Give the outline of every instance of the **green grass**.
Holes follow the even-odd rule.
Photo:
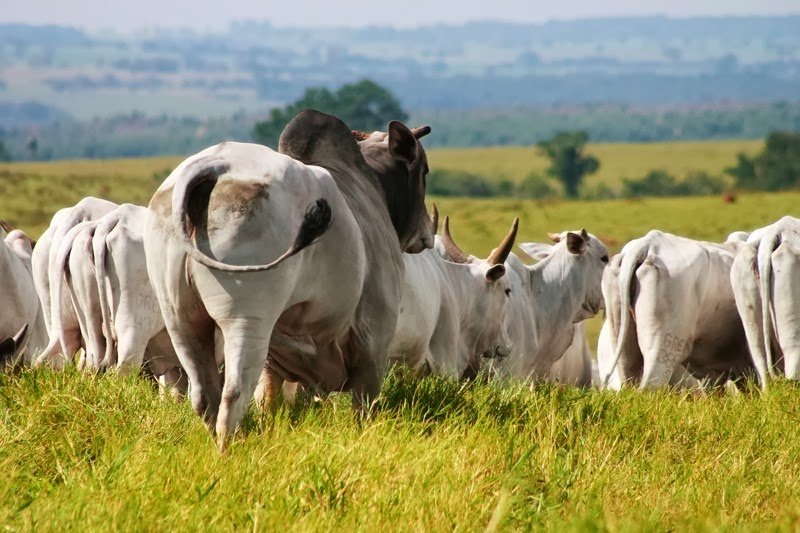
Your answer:
[[[583,391],[553,386],[527,387],[461,383],[433,378],[414,380],[399,373],[389,376],[376,414],[366,422],[354,419],[346,395],[335,395],[320,403],[277,410],[276,414],[253,413],[227,454],[219,457],[201,422],[185,402],[161,401],[153,388],[140,379],[84,376],[72,370],[61,375],[38,369],[0,378],[0,495],[0,521],[10,530],[76,527],[86,530],[189,530],[274,529],[283,525],[299,530],[481,530],[490,525],[501,530],[723,531],[762,528],[797,529],[800,512],[794,503],[800,484],[800,428],[796,386],[781,383],[763,397],[757,392],[703,395],[660,391],[651,393]]]

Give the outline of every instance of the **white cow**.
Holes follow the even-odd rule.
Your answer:
[[[50,263],[50,288],[53,294],[49,302],[51,306],[51,315],[49,336],[50,340],[47,346],[37,359],[37,365],[46,362],[58,368],[71,361],[79,348],[83,348],[78,363],[80,369],[97,370],[105,350],[105,340],[102,334],[102,328],[94,269],[89,255],[91,248],[92,221],[84,221],[70,228],[59,242],[57,249]]]
[[[34,280],[43,311],[47,332],[51,333],[51,322],[54,315],[59,316],[65,332],[71,332],[71,336],[66,336],[67,351],[73,354],[84,344],[79,333],[78,320],[72,305],[68,305],[63,309],[54,309],[50,303],[55,295],[56,285],[51,283],[50,279],[63,279],[61,271],[54,263],[62,238],[78,223],[95,219],[116,208],[117,204],[98,198],[86,197],[72,207],[59,210],[54,216],[49,227],[38,241],[32,256],[32,267]],[[48,350],[36,359],[35,364],[48,363],[57,367],[63,366],[67,361],[67,356],[62,353],[60,334],[50,335]]]
[[[484,352],[506,351],[508,342],[503,342],[505,310],[510,291],[504,276],[506,270],[503,264],[513,245],[519,220],[514,220],[511,230],[494,252],[485,260],[466,255],[455,245],[449,231],[449,217],[445,217],[442,238],[437,237],[435,246],[449,250],[450,261],[435,250],[427,250],[417,254],[404,254],[405,278],[397,327],[389,349],[390,361],[397,363],[402,362],[421,374],[432,373],[456,378],[471,377],[478,371]]]
[[[800,282],[800,220],[792,217],[784,217],[774,224],[754,231],[735,258],[730,276],[737,307],[742,320],[751,356],[762,388],[766,388],[768,379],[776,366],[781,367],[788,379],[800,380]]]
[[[418,138],[431,131],[427,127],[411,130],[398,122],[390,122],[388,133],[354,134],[340,119],[312,110],[302,112],[286,126],[280,138],[280,153],[256,144],[226,143],[209,148],[181,163],[161,185],[149,205],[144,241],[149,275],[180,361],[188,374],[193,408],[217,434],[223,451],[249,404],[266,360],[269,377],[267,398],[272,398],[284,379],[327,390],[352,390],[354,407],[367,406],[378,393],[388,362],[388,346],[395,329],[403,277],[402,251],[420,252],[433,244],[424,198],[427,159]],[[216,362],[221,347],[224,369],[223,388]]]
[[[592,368],[593,375],[592,383],[599,388],[608,388],[614,390],[620,390],[622,386],[621,376],[618,365],[609,376],[609,368],[613,360],[614,352],[611,337],[611,322],[606,318],[603,323],[599,334],[597,348],[597,356]],[[684,366],[679,365],[673,372],[669,380],[669,385],[674,388],[699,390],[706,388],[706,383],[693,377]],[[603,364],[602,379],[599,364]]]
[[[146,362],[149,371],[164,384],[176,386],[177,392],[185,392],[186,379],[171,342],[147,272],[143,239],[147,208],[130,204],[121,204],[118,208],[93,222],[94,230],[92,245],[99,302],[99,314],[102,319],[103,336],[106,340],[106,351],[100,366],[107,368],[115,368],[123,374],[139,368]]]
[[[541,261],[528,267],[513,253],[506,260],[507,274],[511,288],[511,296],[508,303],[506,329],[511,342],[510,355],[494,360],[492,366],[500,377],[524,379],[546,380],[553,364],[561,357],[574,341],[576,325],[595,314],[604,307],[599,283],[608,260],[608,253],[601,241],[584,230],[549,234],[555,245],[524,243],[519,245],[528,255]]]
[[[32,357],[44,348],[47,342],[47,334],[42,311],[36,292],[31,269],[32,241],[22,230],[14,230],[5,224],[4,229],[10,230],[0,246],[0,281],[2,296],[2,304],[0,308],[0,338],[4,342],[7,361],[13,359],[14,363],[20,362],[18,356],[24,352],[26,357],[21,363],[29,364]],[[13,342],[13,349],[9,348],[9,340]]]
[[[642,238],[629,242],[612,261],[603,278],[603,292],[606,303],[607,315],[598,348],[598,362],[601,381],[607,384],[613,372],[619,372],[620,383],[636,383],[644,389],[668,384],[682,364],[696,378],[720,382],[745,376],[752,369],[741,322],[737,313],[730,281],[730,272],[736,250],[742,245],[740,240],[718,244],[697,241],[653,230]]]

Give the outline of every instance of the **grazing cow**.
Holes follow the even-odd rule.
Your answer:
[[[146,361],[149,371],[164,385],[174,386],[179,394],[186,391],[185,377],[167,332],[161,312],[147,273],[143,239],[147,208],[130,204],[124,204],[92,223],[95,227],[92,243],[100,314],[102,318],[103,335],[106,340],[106,351],[100,366],[106,368],[117,368],[121,374],[140,368]]]
[[[694,378],[723,382],[747,375],[752,369],[741,321],[737,312],[730,280],[730,273],[735,253],[742,243],[738,240],[717,244],[697,241],[653,230],[642,238],[629,242],[613,260],[604,275],[602,287],[608,313],[598,348],[598,363],[601,381],[606,385],[614,372],[619,372],[620,383],[637,383],[643,389],[669,384],[682,364]]]
[[[495,251],[485,260],[465,255],[453,241],[449,229],[449,218],[445,217],[442,238],[436,238],[436,247],[442,246],[451,260],[447,260],[434,249],[417,254],[404,254],[405,278],[398,321],[389,351],[390,361],[402,362],[421,374],[433,373],[457,378],[474,376],[479,369],[484,352],[506,351],[507,343],[502,342],[506,305],[510,292],[509,286],[504,276],[506,270],[503,264],[511,250],[519,221],[515,219],[510,231]]]
[[[774,224],[754,231],[737,255],[733,263],[730,276],[737,308],[742,320],[751,356],[762,388],[766,388],[768,379],[776,366],[781,367],[788,379],[800,380],[800,295],[797,282],[800,278],[800,220],[792,217],[784,217]],[[777,354],[777,359],[773,355],[773,349]]]
[[[34,243],[23,231],[14,229],[3,222],[0,225],[8,232],[0,248],[0,282],[2,294],[2,306],[0,306],[0,337],[3,341],[4,352],[8,359],[12,359],[14,363],[20,362],[18,356],[25,352],[24,364],[30,363],[30,359],[46,346],[47,336],[42,310],[37,296],[31,269],[31,257]]]
[[[51,279],[63,280],[62,271],[54,263],[61,242],[66,234],[78,223],[98,218],[118,207],[115,203],[93,197],[86,197],[72,207],[59,210],[54,216],[49,227],[38,241],[33,253],[32,260],[33,277],[41,304],[47,330],[50,335],[50,349],[37,358],[35,364],[47,363],[57,367],[63,366],[67,361],[67,356],[61,353],[61,339],[51,333],[53,316],[59,316],[65,331],[75,333],[65,337],[68,352],[75,353],[83,343],[79,333],[78,320],[71,304],[62,309],[56,309],[51,306],[51,300],[55,297],[56,284],[51,283]]]
[[[48,362],[58,368],[72,359],[80,347],[84,348],[77,363],[80,369],[97,370],[105,349],[93,263],[90,256],[92,235],[94,227],[92,221],[83,221],[69,229],[59,243],[54,256],[50,263],[50,270],[53,276],[49,280],[53,294],[51,301],[50,341],[37,360],[37,364]]]
[[[511,342],[510,355],[494,360],[492,366],[499,376],[526,379],[546,380],[552,366],[574,341],[576,324],[595,315],[604,306],[600,285],[603,271],[608,261],[608,253],[602,242],[583,230],[549,234],[555,245],[524,243],[519,245],[528,255],[541,261],[528,267],[513,253],[506,260],[507,274],[512,289],[507,311],[506,330]]]
[[[192,406],[218,436],[222,451],[248,407],[269,351],[267,397],[271,400],[285,379],[328,391],[352,390],[354,407],[368,406],[379,390],[388,362],[388,346],[395,329],[403,281],[403,251],[419,252],[434,245],[424,201],[427,160],[419,139],[431,130],[427,127],[412,130],[393,120],[387,133],[352,133],[340,119],[311,109],[298,114],[284,129],[279,144],[281,153],[256,144],[222,143],[183,161],[163,183],[150,201],[144,237],[148,272],[177,353],[189,377]],[[224,384],[222,388],[216,358],[224,359]]]

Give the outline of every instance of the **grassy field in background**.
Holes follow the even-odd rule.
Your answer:
[[[136,159],[0,163],[0,194],[2,198],[2,216],[16,221],[36,235],[46,228],[44,217],[61,207],[72,205],[87,194],[94,194],[120,202],[124,201],[145,204],[163,179],[183,158],[182,156]],[[585,179],[588,186],[604,183],[616,189],[624,177],[640,178],[652,169],[664,169],[681,179],[690,170],[701,170],[716,175],[722,175],[724,168],[734,165],[738,151],[755,154],[763,145],[763,141],[709,141],[642,144],[591,144],[587,151],[599,158],[601,165],[598,173]],[[531,172],[544,173],[548,162],[532,147],[492,147],[461,149],[436,149],[428,151],[430,168],[468,171],[492,179],[520,180]]]
[[[348,395],[333,395],[322,402],[279,409],[275,414],[251,413],[231,449],[222,457],[187,402],[161,401],[153,387],[137,377],[85,376],[72,370],[59,374],[40,369],[0,376],[0,522],[10,530],[54,529],[78,525],[87,530],[266,530],[289,525],[298,530],[368,529],[407,530],[712,531],[771,529],[794,530],[800,527],[800,511],[795,504],[800,487],[800,431],[797,386],[779,382],[765,396],[753,389],[741,394],[624,391],[620,394],[549,386],[530,387],[479,383],[466,384],[435,378],[416,380],[397,372],[387,380],[376,414],[366,422],[353,418]],[[584,227],[605,241],[611,251],[655,228],[705,240],[722,241],[730,231],[760,227],[788,213],[800,217],[800,192],[740,195],[732,205],[716,197],[621,200],[595,202],[435,199],[441,215],[450,215],[453,237],[465,251],[484,257],[504,235],[514,216],[520,216],[519,241],[545,241],[547,232]],[[55,211],[91,194],[145,205],[165,174],[181,157],[152,160],[98,161],[0,165],[0,215],[39,237]],[[590,344],[594,344],[600,319],[589,324]]]
[[[763,147],[763,140],[729,140],[731,141],[671,142],[640,144],[624,143],[600,143],[587,145],[586,152],[600,159],[600,168],[596,173],[586,178],[588,186],[603,183],[613,188],[619,188],[622,178],[640,178],[653,169],[664,169],[681,179],[690,171],[704,171],[713,175],[722,175],[725,168],[735,164],[737,152],[742,151],[750,155],[756,154]],[[494,179],[507,179],[517,182],[532,172],[544,174],[548,165],[547,157],[541,156],[535,146],[523,147],[504,147],[436,149],[428,151],[430,167],[434,169],[444,169],[461,170]]]

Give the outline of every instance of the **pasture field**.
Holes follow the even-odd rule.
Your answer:
[[[710,531],[796,530],[800,525],[800,510],[796,504],[800,481],[800,430],[797,386],[779,382],[765,396],[752,389],[741,394],[581,390],[547,385],[534,387],[457,382],[433,378],[418,380],[396,373],[389,376],[374,415],[366,421],[354,418],[347,395],[334,395],[321,402],[279,409],[274,413],[251,413],[227,454],[222,456],[187,402],[160,400],[154,388],[141,379],[29,370],[0,378],[0,520],[8,530],[220,531],[247,530],[515,531],[524,530],[589,531]]]
[[[603,183],[614,189],[621,187],[622,178],[640,178],[652,169],[663,169],[681,179],[690,171],[704,171],[713,175],[722,175],[725,168],[736,164],[736,154],[741,151],[753,156],[763,147],[763,140],[727,140],[722,141],[707,141],[644,143],[595,143],[587,145],[586,152],[598,158],[600,163],[598,171],[585,179],[586,184],[593,186]],[[516,183],[532,172],[544,175],[549,161],[533,146],[521,147],[504,147],[433,149],[428,151],[430,167],[434,169],[447,169],[464,171],[495,179],[508,179]]]
[[[624,391],[620,394],[549,386],[532,387],[480,383],[463,384],[435,378],[416,380],[397,372],[389,377],[373,417],[357,421],[346,394],[269,413],[252,413],[228,453],[222,457],[188,403],[159,399],[157,391],[142,379],[30,370],[0,377],[0,522],[12,530],[53,529],[78,525],[81,529],[150,530],[273,530],[278,523],[300,530],[517,530],[710,531],[770,529],[796,530],[800,525],[796,496],[800,488],[800,412],[797,386],[778,382],[766,395],[752,389],[740,394]],[[740,195],[733,205],[716,197],[593,202],[436,199],[441,215],[450,215],[453,238],[466,251],[485,257],[502,237],[514,216],[521,217],[518,241],[544,241],[547,232],[584,227],[604,240],[612,252],[653,228],[719,242],[733,230],[761,227],[788,213],[800,217],[800,193]],[[0,215],[38,237],[55,211],[89,194],[145,204],[176,159],[0,165]],[[589,325],[590,345],[594,344],[600,318]]]
[[[139,159],[90,160],[0,163],[0,205],[2,216],[15,222],[35,235],[44,231],[53,212],[63,206],[72,205],[84,196],[91,194],[114,200],[146,204],[155,189],[163,179],[184,157],[178,156]],[[599,157],[601,165],[597,174],[586,178],[587,185],[594,186],[601,183],[618,188],[623,177],[639,178],[652,169],[664,169],[682,179],[689,170],[701,170],[720,176],[726,167],[734,164],[739,150],[753,155],[762,147],[763,141],[730,141],[680,142],[641,144],[590,144],[587,151]],[[544,173],[548,161],[533,147],[492,147],[461,149],[433,149],[428,151],[430,168],[469,171],[491,179],[519,181],[531,172]]]

